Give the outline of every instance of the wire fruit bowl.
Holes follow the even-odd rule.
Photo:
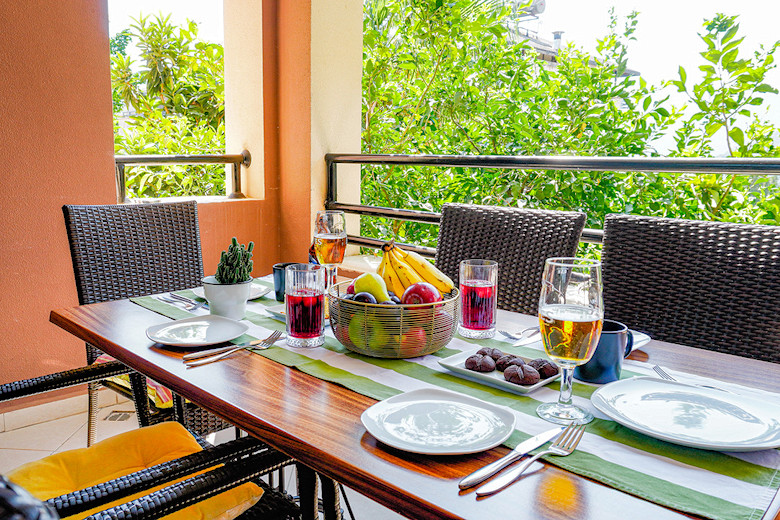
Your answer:
[[[385,305],[357,302],[342,298],[351,280],[335,284],[330,287],[328,300],[331,326],[336,338],[349,350],[372,357],[397,359],[417,357],[438,351],[450,342],[456,329],[460,300],[458,288],[443,296],[443,301],[430,304]]]

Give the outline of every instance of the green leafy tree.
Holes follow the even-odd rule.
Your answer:
[[[626,75],[627,45],[636,27],[636,14],[630,15],[622,31],[617,31],[617,20],[613,15],[609,35],[600,41],[595,56],[570,47],[559,52],[557,68],[550,68],[526,42],[514,43],[508,28],[509,11],[494,2],[407,0],[388,2],[377,0],[366,2],[364,14],[363,145],[364,152],[501,155],[657,155],[652,143],[666,132],[681,114],[666,105],[668,100],[639,78]],[[606,212],[631,210],[651,195],[646,188],[645,175],[595,171],[586,177],[574,172],[544,172],[515,170],[394,168],[364,168],[363,202],[371,204],[434,210],[450,200],[475,203],[585,210],[596,225]],[[363,232],[370,235],[434,243],[435,228],[401,222],[363,219]]]
[[[774,68],[774,54],[780,43],[776,42],[768,49],[761,48],[748,58],[740,55],[740,46],[744,38],[739,36],[737,17],[720,14],[704,22],[705,32],[699,35],[706,48],[700,55],[705,63],[698,67],[703,76],[699,82],[689,86],[687,72],[683,67],[679,67],[679,79],[670,83],[688,96],[695,111],[677,133],[677,149],[672,154],[680,156],[711,156],[718,138],[730,157],[778,157],[778,150],[774,143],[780,134],[774,125],[761,119],[759,110],[764,104],[766,94],[777,94],[777,90],[766,82],[767,73]],[[691,177],[682,187],[687,196],[689,214],[698,218],[721,220],[747,220],[778,224],[778,197],[776,187],[762,177],[709,175]]]
[[[134,112],[128,122],[115,121],[115,153],[120,154],[191,154],[224,153],[224,98],[223,49],[221,45],[199,41],[197,24],[189,20],[184,27],[175,27],[170,22],[170,16],[157,16],[152,19],[141,17],[124,33],[133,39],[140,53],[139,67],[125,52],[112,53],[112,88],[115,99]],[[225,189],[225,168],[219,164],[210,166],[134,167],[126,169],[128,195],[132,197],[155,197],[223,194]]]

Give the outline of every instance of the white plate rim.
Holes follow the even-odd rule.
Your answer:
[[[634,343],[632,347],[632,351],[640,349],[646,345],[652,340],[651,336],[646,333],[632,329],[629,329],[634,337]],[[639,338],[637,341],[637,337]]]
[[[423,388],[402,393],[374,404],[361,414],[361,422],[369,433],[382,443],[397,449],[407,452],[428,455],[456,455],[476,453],[488,450],[501,444],[507,440],[515,430],[516,418],[512,412],[498,406],[467,395],[438,388]],[[505,421],[505,433],[490,442],[468,449],[447,449],[443,447],[435,449],[416,449],[399,441],[387,434],[371,416],[380,412],[386,408],[402,402],[412,403],[422,401],[436,401],[436,400],[467,404],[483,409],[491,411]]]
[[[653,377],[639,376],[618,381],[604,385],[596,390],[591,397],[591,402],[597,409],[616,422],[630,429],[657,439],[684,446],[715,451],[740,452],[758,451],[780,447],[780,428],[777,429],[777,434],[774,440],[761,443],[742,443],[698,442],[685,439],[646,427],[630,420],[609,404],[603,395],[614,390],[616,386],[624,386],[634,384],[638,381],[670,386],[680,386],[704,394],[710,397],[721,398],[729,396],[733,397],[737,394],[727,394],[717,390],[698,387],[679,382],[663,380]],[[766,405],[763,401],[739,394],[739,400],[747,400],[759,406]]]
[[[146,336],[151,340],[160,344],[172,347],[195,347],[206,346],[226,342],[236,338],[243,334],[249,329],[248,325],[222,316],[214,315],[210,315],[196,316],[151,326],[146,329]],[[197,341],[172,341],[156,335],[157,331],[179,324],[184,324],[200,321],[206,321],[222,327],[228,326],[232,327],[232,331],[226,333],[217,340]]]
[[[274,290],[263,285],[252,283],[250,287],[250,294],[247,301],[253,300],[265,295],[273,291]],[[205,299],[205,295],[203,286],[199,286],[191,289],[197,298]]]
[[[438,360],[439,364],[452,372],[459,377],[521,395],[525,395],[535,390],[551,383],[560,378],[561,372],[551,378],[543,379],[533,385],[518,385],[509,382],[503,379],[503,375],[496,377],[489,374],[504,374],[497,370],[489,373],[483,373],[469,370],[462,366],[467,358],[476,353],[479,349],[472,351],[464,351],[449,357]],[[527,359],[527,356],[518,356]]]

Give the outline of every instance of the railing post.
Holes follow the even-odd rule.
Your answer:
[[[125,169],[125,165],[120,163],[115,163],[115,175],[116,179],[117,199],[117,203],[122,204],[126,202],[126,188]]]
[[[241,167],[243,166],[248,167],[251,163],[251,154],[247,149],[242,151],[243,160],[239,162],[234,162],[232,165],[233,189],[232,193],[228,194],[228,199],[242,199],[247,197],[241,192]]]
[[[337,199],[337,165],[333,160],[331,156],[333,154],[326,154],[325,157],[328,178],[325,205],[325,209],[333,209],[330,207]]]

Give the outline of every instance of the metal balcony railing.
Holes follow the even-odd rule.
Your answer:
[[[191,155],[137,155],[115,156],[115,169],[117,188],[117,199],[120,204],[126,202],[126,186],[125,171],[126,167],[145,165],[149,166],[172,165],[217,164],[232,164],[232,171],[233,191],[226,196],[231,199],[246,198],[240,190],[241,184],[241,166],[248,167],[251,163],[251,153],[245,149],[241,154],[213,154]]]
[[[340,210],[353,214],[390,218],[424,223],[439,224],[441,213],[347,203],[338,201],[337,185],[338,177],[337,164],[361,164],[515,169],[540,170],[650,172],[755,175],[780,176],[780,160],[775,158],[674,158],[652,157],[599,157],[533,156],[527,157],[505,156],[422,155],[348,154],[328,153],[325,157],[328,172],[327,195],[325,205],[327,209]],[[358,235],[348,235],[350,244],[376,248],[380,247],[384,241]],[[601,243],[603,239],[603,230],[586,228],[581,235],[581,242]],[[435,256],[435,248],[405,244],[404,247],[429,257]]]

